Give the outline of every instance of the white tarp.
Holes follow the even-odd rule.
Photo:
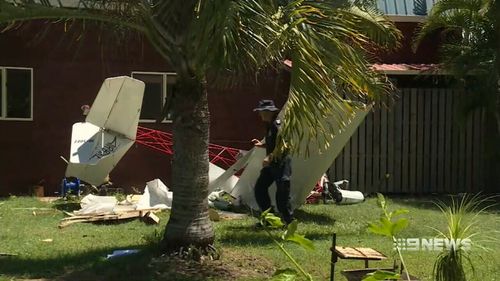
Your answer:
[[[306,150],[306,146],[310,146],[308,159],[304,157],[303,153],[297,156],[292,157],[291,199],[291,202],[294,208],[301,206],[317,182],[332,163],[369,112],[370,106],[358,106],[353,108],[352,114],[346,114],[340,118],[346,123],[342,128],[338,121],[338,116],[329,118],[325,118],[324,122],[332,127],[336,133],[332,140],[329,147],[321,153],[318,152],[318,142],[304,143],[301,149],[302,152]],[[238,200],[254,209],[258,209],[254,193],[254,187],[262,166],[262,162],[265,156],[265,149],[261,148],[253,148],[250,152],[248,163],[239,180],[230,194]],[[276,187],[274,183],[269,189],[269,193],[274,206]]]
[[[107,213],[113,213],[114,209],[118,203],[117,199],[113,196],[98,196],[90,194],[83,198],[80,202],[81,209],[73,212],[75,213],[73,214],[80,215],[100,214]]]
[[[98,196],[90,194],[84,197],[80,203],[82,209],[73,212],[78,215],[105,214],[116,214],[125,211],[129,211],[151,209],[170,209],[172,202],[172,192],[168,191],[168,189],[161,180],[156,179],[151,181],[147,182],[144,192],[136,203],[129,199],[130,195],[122,202],[118,202],[114,196]]]
[[[162,181],[157,179],[147,182],[144,192],[137,204],[137,209],[159,208],[164,209],[170,209],[172,205],[172,201],[173,195]]]
[[[135,140],[142,101],[145,86],[143,82],[129,77],[122,77],[108,78],[104,82],[90,110],[85,122],[73,124],[72,132],[70,159],[65,173],[66,177],[76,177],[86,182],[97,186],[105,182],[107,176],[133,144]]]
[[[217,189],[222,190],[230,194],[239,179],[238,177],[234,176],[234,174],[246,166],[250,158],[251,154],[250,152],[245,152],[245,154],[239,159],[230,167],[226,170],[223,169],[215,165],[216,164],[209,163],[209,193]]]

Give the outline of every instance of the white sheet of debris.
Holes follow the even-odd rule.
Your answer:
[[[127,196],[126,200],[120,202],[113,196],[98,196],[90,194],[84,197],[80,203],[81,209],[73,212],[77,215],[104,214],[116,214],[125,211],[151,209],[170,209],[172,204],[172,192],[168,191],[167,187],[159,178],[146,183],[146,186],[144,192],[140,197],[138,201],[131,199],[138,196]]]

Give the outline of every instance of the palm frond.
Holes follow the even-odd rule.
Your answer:
[[[478,12],[485,7],[485,2],[490,0],[442,0],[435,3],[426,21],[418,32],[413,45],[414,50],[418,48],[418,45],[422,42],[424,38],[432,34],[437,31],[450,32],[454,32],[460,35],[463,30],[468,31],[472,29],[481,29],[487,26],[488,24],[487,18],[486,18]]]
[[[480,230],[478,216],[497,204],[491,203],[495,197],[484,197],[480,194],[470,195],[467,194],[459,200],[452,198],[451,203],[447,204],[442,201],[438,201],[435,203],[442,213],[447,224],[447,230],[443,232],[441,231],[436,231],[437,235],[442,238],[455,242],[474,238],[474,247],[484,249],[488,248],[480,244],[476,237],[481,236],[486,236],[487,234]],[[455,247],[453,243],[450,248],[444,248],[438,255],[433,268],[433,274],[436,281],[463,281],[467,280],[466,269],[470,268],[474,274],[474,265],[471,250],[463,248],[460,244]]]
[[[240,78],[256,72],[264,65],[272,61],[278,61],[282,59],[280,52],[271,52],[268,47],[269,38],[275,37],[277,28],[272,18],[273,12],[277,12],[276,7],[272,2],[251,0],[247,1],[236,1],[223,0],[219,1],[200,1],[198,17],[194,21],[190,34],[191,45],[189,49],[189,56],[193,58],[193,63],[204,73],[208,72],[215,78],[213,82],[217,83],[228,78]]]
[[[141,5],[138,5],[136,1],[127,1],[123,0],[107,1],[103,0],[99,1],[82,0],[64,5],[62,1],[53,2],[43,1],[13,0],[0,0],[0,23],[9,23],[23,21],[42,19],[82,19],[99,21],[112,23],[136,29],[142,30],[138,20],[143,12]]]
[[[352,28],[354,28],[366,36],[379,47],[387,49],[394,49],[400,47],[400,41],[402,38],[402,34],[391,21],[386,18],[382,13],[375,8],[369,8],[361,9],[355,6],[342,12],[342,16],[348,18],[353,25]]]
[[[318,142],[328,145],[330,138],[336,134],[322,124],[322,120],[327,116],[336,116],[338,124],[345,124],[348,120],[342,120],[337,113],[352,112],[351,105],[345,101],[344,93],[348,92],[349,96],[369,102],[383,100],[391,89],[385,77],[380,75],[369,68],[369,62],[365,59],[366,51],[366,44],[382,44],[382,48],[391,45],[399,35],[390,25],[386,25],[380,18],[369,14],[340,1],[333,5],[315,1],[293,1],[282,10],[285,15],[293,15],[287,25],[281,36],[288,39],[286,47],[293,62],[291,74],[291,85],[287,110],[285,116],[286,122],[281,133],[285,135],[294,135],[300,137],[307,136],[306,142],[316,139],[324,140]],[[293,147],[300,147],[300,144],[289,144]]]

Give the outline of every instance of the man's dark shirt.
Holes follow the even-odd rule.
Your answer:
[[[274,119],[268,126],[268,128],[267,133],[265,138],[266,148],[266,155],[267,155],[271,154],[274,150],[276,146],[276,140],[278,131],[281,124],[281,121],[278,119]]]

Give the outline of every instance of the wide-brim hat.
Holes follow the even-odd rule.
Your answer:
[[[252,110],[255,111],[279,111],[279,108],[276,107],[273,100],[260,100],[257,107]]]

